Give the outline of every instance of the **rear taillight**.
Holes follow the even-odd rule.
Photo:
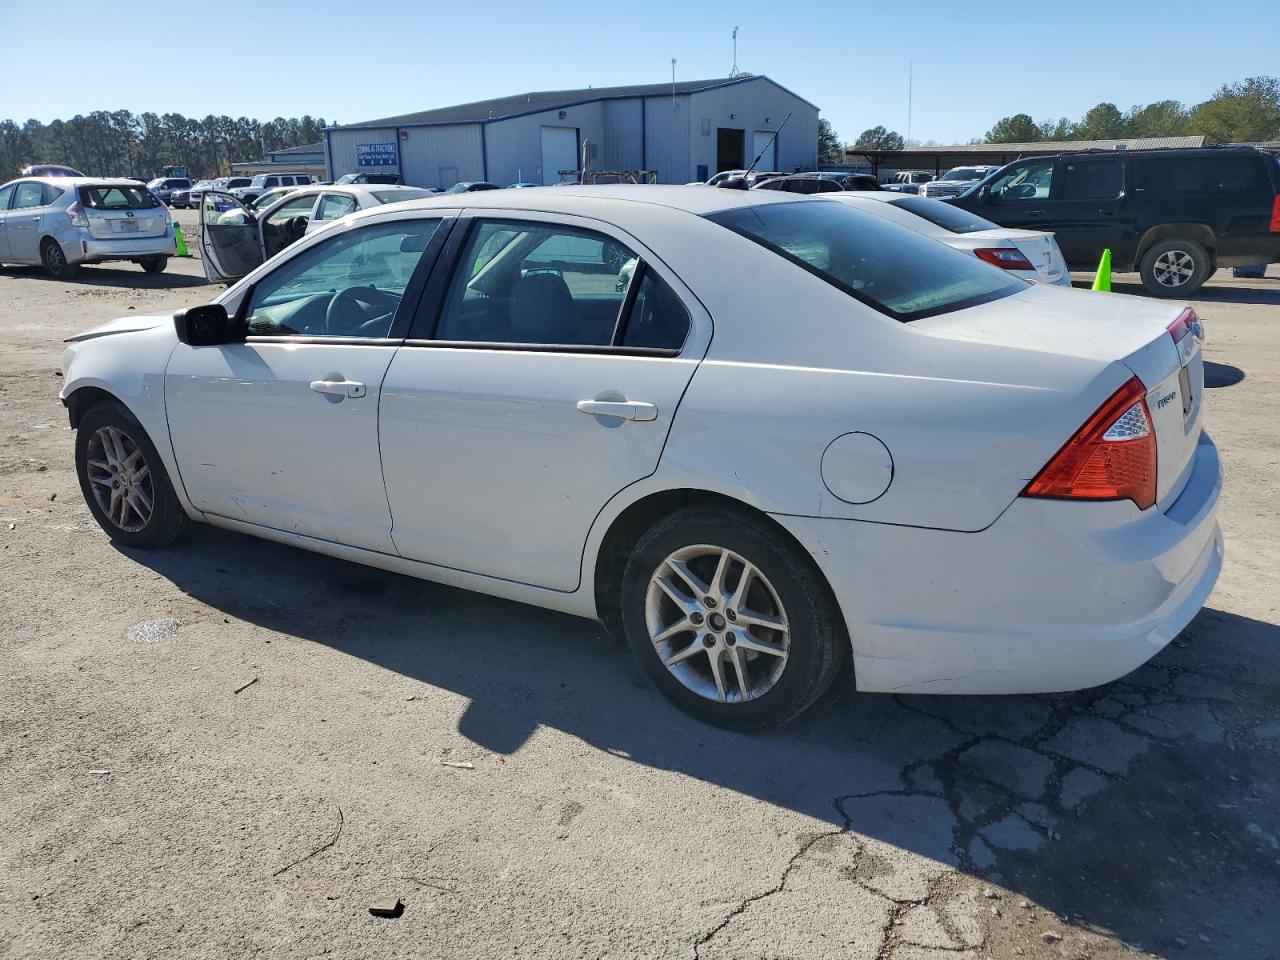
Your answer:
[[[1175,321],[1168,326],[1167,330],[1176,346],[1184,338],[1195,329],[1197,318],[1193,308],[1185,308]]]
[[[66,213],[69,218],[72,225],[76,227],[86,227],[89,225],[87,215],[84,207],[79,201],[75,201],[67,208]]]
[[[1269,228],[1270,232],[1280,232],[1280,195],[1276,195],[1273,200],[1273,206]]]
[[[978,248],[973,251],[976,256],[986,262],[1005,269],[1030,271],[1034,270],[1034,266],[1021,251],[1015,248]]]
[[[1153,505],[1156,497],[1156,446],[1151,419],[1145,401],[1145,389],[1138,377],[1133,377],[1107,400],[1025,488],[1022,495],[1032,497],[1096,500],[1132,500],[1141,511]]]

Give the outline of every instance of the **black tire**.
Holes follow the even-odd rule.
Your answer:
[[[83,413],[78,426],[75,444],[76,469],[83,496],[95,519],[112,540],[125,546],[142,549],[159,549],[175,543],[189,530],[191,523],[178,500],[159,455],[140,423],[124,406],[115,401],[102,401]],[[124,522],[118,522],[107,512],[114,509],[110,492],[106,510],[94,491],[109,489],[102,483],[89,478],[91,468],[96,479],[113,478],[111,472],[91,463],[91,459],[101,463],[102,458],[92,456],[97,432],[111,427],[127,440],[125,447],[128,452],[138,451],[148,474],[142,481],[133,481],[150,499],[152,508],[149,516],[135,529],[131,528],[142,518],[131,509],[124,513]]]
[[[47,275],[54,279],[61,280],[70,280],[75,278],[79,271],[79,264],[68,263],[65,254],[57,241],[52,238],[45,238],[41,245],[41,259]]]
[[[1184,298],[1193,295],[1205,283],[1212,271],[1212,257],[1203,245],[1191,239],[1175,238],[1157,242],[1147,249],[1141,260],[1140,271],[1143,284],[1147,291],[1155,296],[1165,298]]]
[[[704,506],[684,508],[663,519],[639,539],[627,563],[622,580],[620,604],[625,637],[640,667],[665,696],[685,712],[707,724],[745,731],[784,724],[802,714],[830,688],[848,654],[849,644],[834,598],[812,559],[761,518],[744,511]],[[701,545],[722,548],[751,563],[767,582],[751,588],[770,590],[785,611],[790,634],[788,655],[774,679],[762,681],[763,691],[744,701],[731,659],[724,667],[727,686],[732,688],[725,700],[711,699],[710,654],[694,653],[681,666],[685,676],[698,680],[698,671],[705,671],[708,696],[698,693],[664,666],[658,644],[650,639],[648,594],[651,579],[675,552]],[[730,645],[741,627],[725,620],[731,614],[727,599],[707,609],[703,622],[712,628],[712,612],[722,607],[720,643]],[[751,669],[769,672],[769,656],[740,652],[742,656],[754,657]],[[679,643],[687,652],[703,645],[691,629]],[[724,645],[715,649],[727,658],[735,655]],[[668,654],[675,648],[663,645]]]
[[[156,274],[162,273],[166,268],[169,260],[167,256],[156,256],[142,259],[137,262],[147,273]]]

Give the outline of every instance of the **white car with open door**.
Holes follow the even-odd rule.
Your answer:
[[[1027,280],[1071,287],[1069,270],[1053,233],[1002,227],[968,211],[943,201],[888,191],[833,194],[824,197],[861,209],[923,234]]]
[[[1189,308],[1024,282],[967,254],[843,203],[776,192],[631,185],[477,192],[364,210],[302,240],[205,305],[167,316],[129,316],[74,338],[63,355],[63,399],[75,430],[76,471],[91,513],[111,538],[134,549],[168,546],[196,520],[406,574],[605,621],[622,632],[645,673],[679,707],[710,723],[747,729],[798,716],[829,687],[851,654],[858,689],[907,693],[1011,693],[1070,690],[1114,680],[1151,658],[1190,622],[1207,598],[1221,568],[1219,455],[1204,430],[1200,323]]]
[[[270,205],[255,209],[231,193],[208,190],[201,196],[200,245],[205,276],[212,282],[231,282],[240,278],[299,239],[350,213],[386,204],[425,198],[433,195],[431,191],[398,185],[354,185],[293,189]]]

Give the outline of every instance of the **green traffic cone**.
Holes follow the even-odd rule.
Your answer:
[[[1112,253],[1110,248],[1105,248],[1102,254],[1099,265],[1092,287],[1093,291],[1111,292]]]
[[[176,244],[176,256],[182,258],[189,258],[191,255],[188,250],[180,224],[174,221],[173,228]]]

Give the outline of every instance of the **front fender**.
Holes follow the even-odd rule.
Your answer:
[[[170,317],[138,317],[116,322],[71,340],[61,357],[64,383],[59,395],[65,407],[71,407],[77,394],[86,390],[101,391],[119,401],[139,420],[159,454],[184,510],[196,520],[203,516],[192,507],[182,484],[169,435],[164,394],[164,371],[178,341]]]

